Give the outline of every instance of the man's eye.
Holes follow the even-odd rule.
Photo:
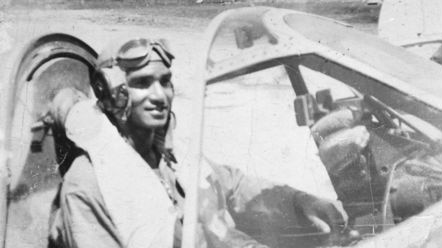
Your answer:
[[[150,86],[151,82],[148,80],[142,79],[138,79],[140,80],[134,80],[129,83],[130,88],[131,87],[138,88],[145,88]]]
[[[171,80],[169,79],[165,80],[161,80],[161,82],[160,82],[163,87],[170,87],[172,84]]]

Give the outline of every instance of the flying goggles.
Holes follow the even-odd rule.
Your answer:
[[[147,65],[149,62],[156,61],[162,61],[167,67],[171,67],[172,60],[174,57],[168,50],[165,45],[163,41],[159,40],[152,40],[141,38],[131,40],[122,45],[118,51],[115,58],[112,59],[112,61],[107,61],[100,65],[100,67],[110,67],[114,65],[119,66],[122,70],[127,72],[130,71],[135,70]]]

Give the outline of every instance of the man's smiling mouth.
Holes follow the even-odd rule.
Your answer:
[[[150,112],[154,112],[161,113],[167,111],[168,108],[165,106],[157,106],[155,107],[146,107],[143,109]]]

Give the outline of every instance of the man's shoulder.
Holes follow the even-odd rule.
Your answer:
[[[63,179],[62,194],[77,194],[85,195],[96,198],[100,193],[96,176],[93,166],[89,158],[86,154],[82,154],[75,158],[66,174],[65,174]]]

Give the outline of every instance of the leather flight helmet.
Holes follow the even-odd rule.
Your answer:
[[[163,39],[153,40],[142,38],[135,38],[131,39],[126,39],[112,43],[99,55],[96,69],[92,76],[91,84],[98,101],[99,106],[108,114],[112,115],[112,118],[119,123],[126,121],[130,111],[130,101],[128,92],[126,75],[130,72],[146,66],[151,62],[160,60],[166,66],[170,68],[174,57],[168,48],[167,41]]]

